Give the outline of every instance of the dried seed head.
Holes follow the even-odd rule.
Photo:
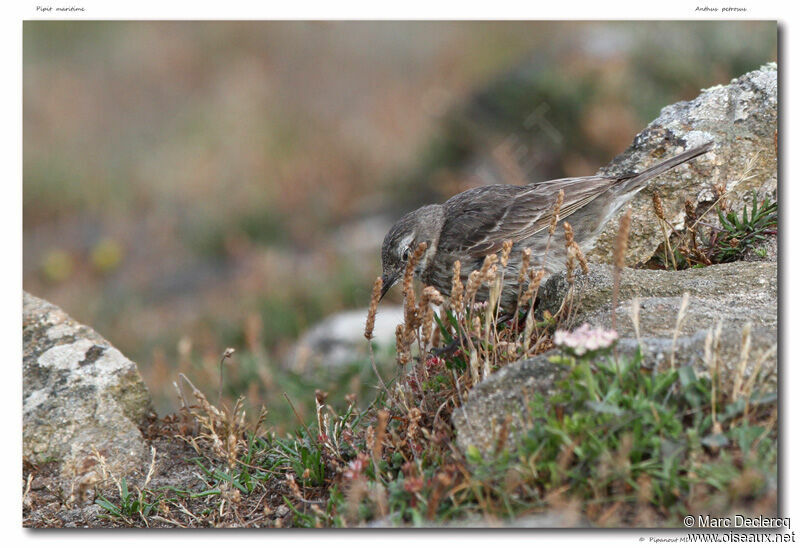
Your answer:
[[[484,277],[484,280],[487,285],[492,285],[497,279],[498,265],[494,264],[488,269]]]
[[[421,321],[422,329],[422,341],[423,345],[426,349],[431,340],[431,336],[433,331],[433,309],[431,305],[441,305],[444,300],[438,290],[430,286],[424,288],[419,307],[420,314],[422,315]]]
[[[385,437],[389,416],[389,412],[384,409],[377,412],[377,425],[375,431],[375,435],[374,442],[372,446],[372,454],[373,460],[377,462],[381,458],[383,445],[383,441]]]
[[[531,269],[529,272],[529,276],[530,280],[527,288],[520,301],[520,307],[527,305],[527,303],[531,301],[535,293],[537,292],[544,275],[544,270],[535,271]]]
[[[720,180],[713,184],[713,188],[717,196],[718,200],[718,205],[722,211],[728,211],[728,204],[725,198],[727,191],[727,181]]]
[[[415,294],[413,288],[410,288],[405,297],[404,302],[404,324],[407,330],[413,331],[417,326],[420,311],[415,303]]]
[[[407,439],[416,440],[419,430],[419,423],[422,417],[422,412],[416,407],[414,407],[409,410],[407,417],[408,418]]]
[[[625,256],[627,248],[631,222],[632,210],[629,206],[621,218],[614,250],[614,280],[612,296],[612,329],[616,329],[616,312],[618,301],[621,276],[622,271],[625,265]]]
[[[578,244],[573,242],[572,248],[575,250],[576,258],[580,265],[581,269],[584,274],[588,274],[589,270],[587,261],[583,253]]]
[[[571,227],[570,223],[566,222],[563,223],[563,227],[565,235],[565,245],[568,249],[574,242],[574,235],[572,227]]]
[[[576,256],[575,247],[571,245],[567,247],[566,272],[566,277],[569,284],[572,285],[574,282],[574,272]]]
[[[456,260],[453,265],[453,274],[451,286],[451,294],[450,299],[453,310],[460,310],[463,305],[463,296],[464,288],[461,279],[461,265],[460,261]]]
[[[440,346],[441,340],[440,341],[441,335],[440,330],[437,328],[433,328],[430,343],[431,348],[436,348]]]
[[[434,313],[432,307],[427,307],[424,311],[422,323],[422,338],[421,340],[423,349],[427,349],[432,342],[432,335],[434,331],[433,325],[434,321],[433,317]]]
[[[487,274],[491,267],[497,263],[498,259],[497,254],[490,254],[485,257],[484,261],[480,270],[482,280],[485,280]]]
[[[512,240],[505,240],[502,245],[502,249],[500,258],[500,262],[503,268],[505,268],[508,262],[510,253],[513,246]]]
[[[690,221],[694,221],[697,216],[695,207],[692,201],[687,198],[684,203],[684,207],[687,219]]]
[[[480,337],[482,334],[482,329],[479,316],[477,315],[476,315],[472,317],[472,335]]]
[[[407,262],[404,274],[403,285],[404,295],[408,294],[410,289],[414,287],[412,285],[414,270],[417,264],[421,259],[427,247],[427,242],[421,242]]]
[[[427,248],[427,242],[421,242],[416,248],[414,252],[409,259],[407,263],[405,272],[404,279],[410,276],[413,276],[413,271],[417,264],[421,259],[425,252]]]
[[[468,280],[466,296],[467,301],[471,302],[481,285],[488,280],[490,270],[494,267],[498,260],[497,254],[491,254],[486,256],[480,270],[471,272]]]
[[[431,286],[426,286],[423,291],[423,295],[421,303],[427,304],[431,303],[438,306],[443,303],[444,299],[440,293],[436,288]]]
[[[629,207],[622,217],[620,221],[619,229],[616,241],[614,253],[614,263],[616,268],[621,270],[625,265],[625,257],[627,249],[632,213],[632,209]]]
[[[518,274],[518,286],[522,287],[525,278],[528,273],[532,253],[530,248],[525,248],[522,253],[521,263]]]
[[[561,208],[563,204],[564,198],[564,192],[562,188],[559,193],[553,208],[549,230],[549,235],[551,236],[554,234],[559,218]]]
[[[408,261],[404,275],[403,289],[404,299],[404,320],[407,332],[409,331],[413,332],[420,324],[422,320],[421,316],[421,312],[416,305],[416,299],[413,287],[413,275],[415,266],[423,256],[427,246],[427,242],[422,242],[417,247],[414,253]],[[407,340],[412,337],[407,333],[405,339]]]
[[[652,198],[654,209],[657,217],[662,220],[666,220],[663,209],[661,198],[658,192],[654,192]]]
[[[467,303],[471,302],[475,295],[482,282],[481,275],[481,271],[475,270],[470,273],[468,279],[465,296]]]
[[[379,275],[373,285],[368,314],[365,328],[364,335],[367,340],[371,340],[373,338],[373,334],[376,312],[382,287],[382,279]]]
[[[396,344],[397,360],[402,366],[410,361],[410,349],[407,340],[405,325],[401,324],[396,326]]]

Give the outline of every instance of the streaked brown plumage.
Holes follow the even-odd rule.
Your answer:
[[[528,246],[532,251],[532,265],[538,265],[550,273],[563,269],[566,253],[564,246],[551,245],[544,265],[544,253],[554,205],[560,190],[564,190],[564,200],[558,219],[568,219],[574,230],[576,242],[584,249],[590,248],[608,219],[654,177],[710,150],[712,143],[706,143],[660,163],[639,173],[620,177],[594,176],[569,178],[533,183],[524,186],[506,185],[491,185],[468,190],[452,197],[444,203],[424,206],[403,216],[387,233],[382,246],[383,296],[402,274],[408,255],[423,241],[427,243],[427,250],[415,270],[415,276],[425,284],[433,286],[443,294],[449,294],[454,261],[461,261],[461,279],[466,280],[470,272],[480,268],[486,255],[499,252],[504,240],[512,240],[514,244],[506,273],[501,305],[507,309],[515,305],[518,292],[517,279],[521,251]]]

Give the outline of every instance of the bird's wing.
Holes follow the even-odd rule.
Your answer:
[[[439,248],[468,255],[477,258],[499,251],[504,240],[520,242],[547,228],[551,222],[553,210],[560,190],[564,190],[564,201],[560,210],[559,219],[564,219],[590,202],[612,185],[625,179],[594,176],[555,180],[523,186],[503,185],[491,185],[470,190],[453,197],[445,203],[445,221],[439,241]]]

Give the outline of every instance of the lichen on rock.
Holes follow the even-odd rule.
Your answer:
[[[123,474],[141,468],[148,460],[148,449],[139,427],[153,412],[150,397],[135,364],[89,327],[77,323],[59,308],[24,291],[23,298],[23,457],[34,465],[54,461],[59,462],[62,477],[66,480],[91,473],[98,464],[97,454],[103,457],[107,471]]]

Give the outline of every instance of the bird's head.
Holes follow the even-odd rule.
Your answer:
[[[422,242],[427,243],[427,248],[423,256],[415,267],[415,277],[419,275],[425,268],[430,258],[434,256],[443,222],[443,215],[442,206],[437,204],[424,206],[403,216],[389,231],[384,238],[381,251],[382,267],[382,285],[381,300],[388,291],[403,275],[408,260]]]

